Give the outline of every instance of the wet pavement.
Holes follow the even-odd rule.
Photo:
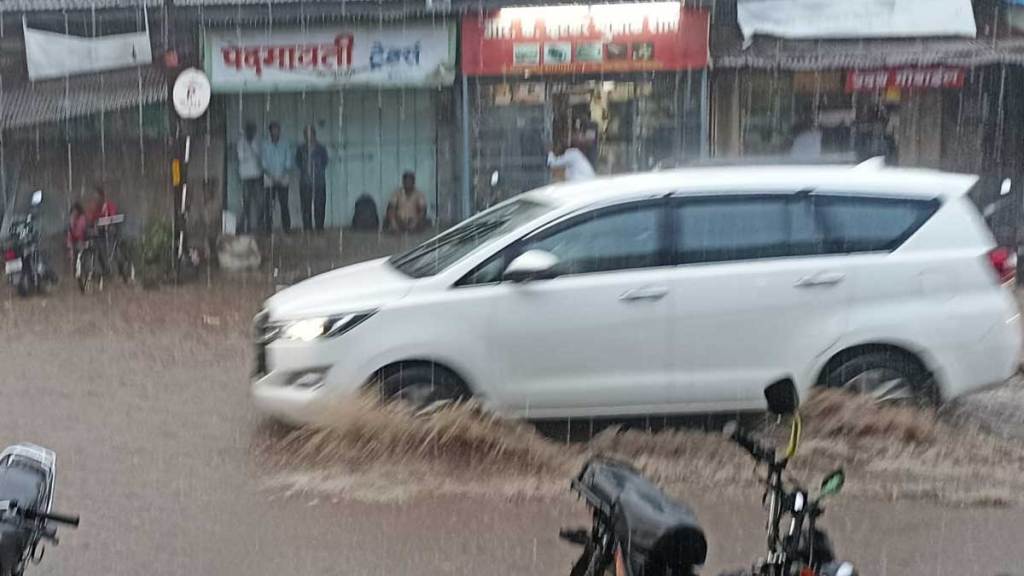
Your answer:
[[[247,325],[267,287],[256,281],[150,292],[115,290],[87,297],[68,292],[29,301],[0,297],[0,442],[33,441],[58,452],[57,508],[83,515],[80,530],[63,530],[62,544],[29,574],[122,575],[247,575],[296,574],[392,575],[567,574],[574,550],[556,539],[559,526],[585,523],[582,505],[570,498],[508,500],[500,497],[424,497],[401,503],[375,504],[314,495],[290,495],[266,488],[264,471],[253,447],[261,423],[247,399]],[[839,498],[824,518],[841,553],[861,565],[861,574],[919,575],[1024,573],[1024,511],[1020,508],[951,508],[925,502]],[[726,498],[701,488],[688,496],[709,533],[711,551],[706,574],[747,564],[762,549],[763,519],[758,493]]]

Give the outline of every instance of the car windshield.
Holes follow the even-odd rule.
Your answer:
[[[477,248],[550,210],[553,206],[524,198],[501,204],[484,212],[406,252],[392,257],[389,262],[401,272],[415,278],[429,277],[442,271],[463,258]]]

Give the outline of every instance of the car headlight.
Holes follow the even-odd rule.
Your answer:
[[[374,312],[364,312],[322,317],[315,317],[292,322],[284,326],[281,333],[282,338],[289,340],[308,342],[321,338],[327,338],[340,335],[350,330],[370,317]]]

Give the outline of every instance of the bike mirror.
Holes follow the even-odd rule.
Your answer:
[[[40,205],[42,201],[42,191],[38,190],[33,193],[31,200],[31,205],[36,206]]]
[[[771,413],[781,416],[795,413],[799,403],[798,393],[794,384],[791,379],[784,379],[770,385],[765,389],[764,394],[767,401],[768,409]]]
[[[843,469],[838,469],[826,476],[822,482],[821,486],[820,497],[830,496],[840,492],[845,482],[845,475]]]

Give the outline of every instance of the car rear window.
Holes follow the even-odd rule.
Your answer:
[[[877,251],[892,251],[908,239],[939,208],[938,200],[897,199],[887,198],[844,196],[815,196],[815,212],[825,236],[824,248],[826,253],[843,253]]]

